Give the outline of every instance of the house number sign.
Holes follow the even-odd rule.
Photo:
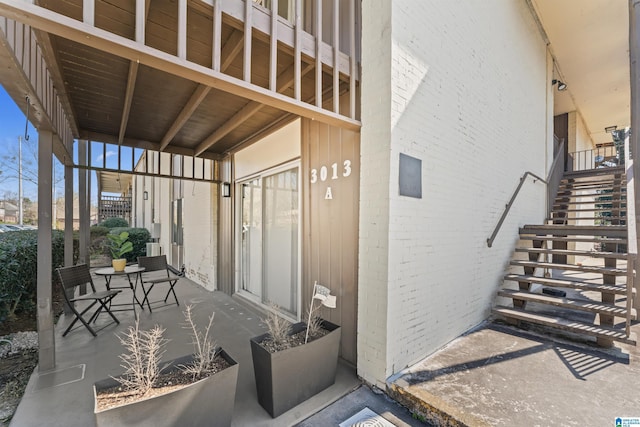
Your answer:
[[[351,175],[352,171],[350,160],[344,160],[340,168],[338,163],[333,163],[328,169],[327,166],[321,166],[319,170],[315,168],[311,169],[311,174],[310,183],[315,185],[318,181],[323,182],[329,180],[336,180],[341,177],[345,178]],[[324,199],[329,200],[333,199],[331,186],[327,186]]]

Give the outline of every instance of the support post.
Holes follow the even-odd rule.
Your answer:
[[[631,149],[631,154],[633,162],[634,187],[634,196],[636,236],[636,248],[640,248],[640,233],[638,229],[640,223],[640,182],[637,178],[640,174],[640,97],[638,93],[638,78],[640,78],[640,64],[638,61],[640,57],[640,32],[638,28],[640,24],[640,0],[629,0],[629,44],[630,66],[631,111],[631,131],[629,144]],[[640,308],[640,297],[636,294],[635,308]],[[635,266],[640,265],[640,258],[636,257]]]
[[[37,310],[39,357],[39,371],[43,372],[55,369],[55,339],[52,306],[52,214],[52,157],[53,135],[51,131],[40,131],[38,145],[38,233],[37,240],[38,244],[37,251]]]
[[[73,167],[66,165],[64,166],[65,198],[65,214],[64,237],[64,266],[71,266],[74,264],[73,255],[73,225],[74,221],[73,200],[73,176],[74,174]],[[72,314],[70,309],[65,303],[64,308],[65,314]],[[69,152],[73,152],[72,142],[66,145]]]
[[[83,168],[78,169],[79,209],[79,256],[78,263],[84,263],[89,264],[88,249],[86,243],[86,235],[88,232],[87,226],[88,222],[87,218],[88,214],[87,209],[87,175],[88,171]],[[78,140],[78,162],[82,167],[87,165],[87,140]]]

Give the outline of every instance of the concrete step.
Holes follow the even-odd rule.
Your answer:
[[[516,266],[549,269],[571,271],[578,271],[588,273],[594,273],[621,276],[628,274],[626,269],[608,267],[588,266],[569,264],[563,264],[543,262],[519,260],[512,260],[509,265]]]
[[[578,206],[585,205],[589,206],[594,205],[611,206],[615,203],[619,204],[621,208],[626,206],[626,200],[591,200],[587,201],[570,201],[558,202],[554,203],[553,207],[572,206]]]
[[[627,259],[627,253],[604,252],[592,251],[569,250],[563,249],[532,248],[516,248],[515,251],[520,252],[557,255],[582,256],[590,257],[595,258],[606,258],[623,259]]]
[[[598,338],[608,339],[632,345],[636,345],[637,340],[635,334],[627,336],[624,330],[615,329],[603,326],[574,321],[558,317],[548,316],[540,314],[528,312],[516,308],[501,306],[496,306],[493,310],[493,312],[507,318],[515,319],[571,332],[576,334],[594,336]]]
[[[556,297],[544,294],[540,294],[519,290],[503,289],[498,292],[498,296],[525,301],[533,302],[555,306],[570,309],[594,313],[609,315],[626,318],[627,312],[626,308],[612,304],[603,303],[599,301],[586,300],[561,297]],[[632,308],[631,315],[632,320],[636,320],[636,311]]]
[[[613,294],[620,295],[627,295],[626,285],[622,284],[618,285],[609,285],[576,281],[564,279],[555,279],[530,275],[506,274],[503,280],[529,283],[552,287],[576,289],[583,291],[590,291]]]

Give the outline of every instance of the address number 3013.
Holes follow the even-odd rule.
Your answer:
[[[350,176],[352,171],[351,166],[351,160],[344,160],[343,164],[342,171],[339,172],[338,163],[333,163],[331,166],[331,179],[334,180],[338,179],[340,174],[344,177]],[[315,168],[311,169],[311,184],[315,183],[319,180],[323,182],[328,179],[329,170],[326,166],[322,166],[319,170]]]

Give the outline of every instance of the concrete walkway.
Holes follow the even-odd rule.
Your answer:
[[[152,313],[138,309],[141,329],[147,329],[157,324],[166,328],[165,337],[170,339],[164,359],[167,360],[191,352],[191,337],[183,328],[184,320],[182,312],[186,305],[193,304],[196,323],[204,328],[211,313],[215,312],[213,332],[214,338],[240,365],[232,426],[291,426],[300,422],[361,386],[353,368],[340,363],[335,384],[322,392],[280,416],[274,419],[259,405],[257,399],[249,339],[265,332],[259,313],[240,298],[233,298],[221,292],[209,292],[184,277],[176,287],[181,306],[171,305],[153,309]],[[37,426],[95,427],[92,384],[96,381],[122,372],[118,356],[123,351],[116,334],[125,331],[134,321],[133,311],[115,313],[122,324],[109,324],[107,315],[101,315],[97,326],[104,326],[95,339],[83,326],[74,330],[63,338],[61,334],[69,319],[62,316],[56,328],[56,371],[40,373],[36,370],[31,378],[21,402],[10,425],[14,427]],[[125,289],[117,302],[131,303],[132,293]],[[164,287],[158,285],[152,294],[152,300],[164,297]],[[94,279],[97,287],[102,287],[105,279],[99,277]],[[114,277],[112,284],[123,278]],[[142,300],[140,290],[137,297]]]
[[[403,404],[437,425],[452,426],[614,426],[617,417],[634,417],[640,419],[640,352],[637,347],[622,345],[603,350],[597,348],[550,340],[543,336],[495,323],[487,323],[455,341],[407,370],[388,384],[393,396]],[[640,333],[640,324],[632,327],[636,333]]]

